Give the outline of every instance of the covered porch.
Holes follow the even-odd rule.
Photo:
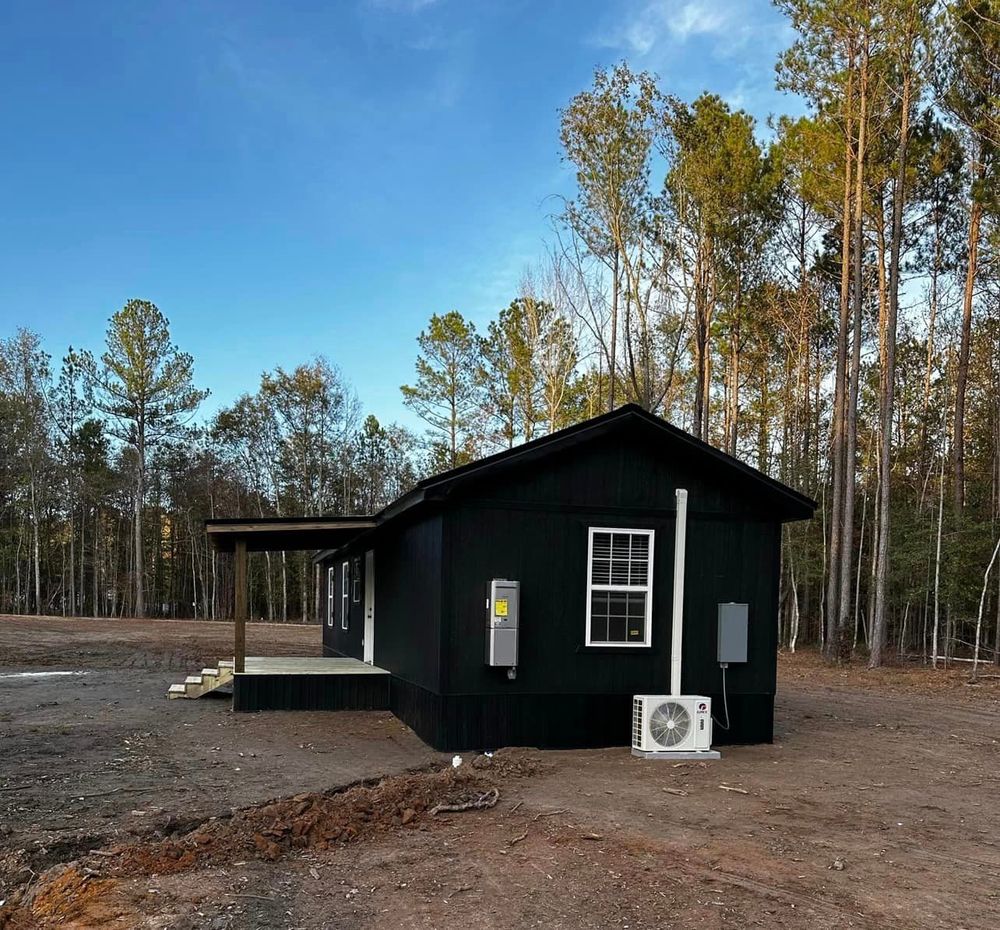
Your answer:
[[[276,518],[253,520],[206,520],[206,529],[210,542],[217,552],[231,554],[234,568],[234,590],[233,710],[240,711],[294,709],[298,710],[387,709],[389,704],[390,673],[385,670],[356,658],[340,657],[247,655],[247,622],[248,618],[247,569],[249,552],[309,551],[336,548],[377,525],[372,517],[317,517],[313,518]],[[317,624],[317,637],[322,636],[322,626]]]
[[[389,707],[391,675],[387,671],[354,658],[344,657],[246,657],[244,670],[235,674],[233,681],[233,710],[245,712],[268,710],[383,710]]]

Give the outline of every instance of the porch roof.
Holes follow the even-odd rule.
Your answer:
[[[338,548],[362,532],[376,526],[376,518],[366,515],[351,516],[241,519],[212,519],[206,521],[206,530],[212,546],[219,552],[234,552],[238,541],[245,541],[247,551],[296,551]]]

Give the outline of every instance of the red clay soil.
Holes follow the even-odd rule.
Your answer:
[[[253,857],[272,862],[294,849],[324,849],[368,838],[377,833],[414,825],[437,804],[471,804],[486,795],[490,786],[468,771],[457,772],[450,768],[441,771],[403,775],[329,794],[301,794],[235,812],[231,818],[211,821],[177,839],[166,839],[156,843],[141,843],[110,850],[116,854],[107,861],[107,873],[117,875],[168,874],[208,863]]]
[[[953,663],[946,669],[942,660],[938,669],[932,669],[916,661],[896,661],[876,669],[868,669],[863,656],[848,665],[839,666],[827,663],[815,649],[805,649],[793,654],[781,653],[779,657],[779,673],[783,683],[797,682],[895,694],[945,695],[950,700],[954,699],[976,703],[1000,700],[1000,669],[992,663],[980,662],[977,676],[973,679],[971,663]]]
[[[40,883],[33,897],[29,913],[36,926],[54,925],[66,927],[107,925],[137,916],[132,908],[123,900],[118,892],[119,883],[113,879],[101,878],[83,873],[79,867],[73,866],[57,872]]]
[[[213,818],[182,836],[150,842],[122,844],[94,851],[68,866],[55,866],[0,907],[0,928],[7,930],[28,927],[100,927],[114,921],[116,926],[132,926],[138,915],[120,893],[121,879],[168,875],[249,858],[273,862],[290,853],[311,849],[323,851],[392,831],[416,828],[422,821],[443,811],[488,809],[496,804],[500,791],[486,775],[532,771],[532,763],[518,760],[517,753],[507,753],[511,762],[505,765],[505,754],[498,754],[495,772],[491,761],[457,771],[451,768],[401,775],[324,794],[306,793],[235,811],[231,817]]]
[[[388,713],[233,714],[226,701],[165,701],[173,661],[187,649],[203,649],[189,670],[226,646],[225,624],[134,625],[123,621],[0,620],[0,666],[8,643],[22,659],[41,649],[38,665],[81,669],[79,677],[0,675],[0,898],[6,898],[5,930],[115,927],[124,930],[368,930],[425,928],[587,930],[732,930],[755,927],[771,930],[996,930],[1000,923],[1000,692],[991,667],[973,684],[966,669],[828,667],[812,652],[780,657],[774,745],[723,747],[723,759],[712,764],[635,759],[626,748],[568,752],[504,751],[491,758],[466,754],[457,772]],[[439,800],[476,800],[492,785],[500,788],[499,802],[490,809],[430,815]],[[275,633],[292,651],[320,631],[306,627]],[[149,663],[123,677],[116,669],[134,661]]]

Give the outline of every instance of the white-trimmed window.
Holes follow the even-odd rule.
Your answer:
[[[335,614],[335,567],[328,567],[327,582],[327,625],[332,628],[335,622],[334,618]]]
[[[348,630],[349,622],[349,562],[343,561],[341,568],[341,626],[342,630]]]
[[[652,572],[654,549],[654,530],[590,527],[589,532],[586,645],[649,646],[652,610]]]
[[[360,603],[361,599],[361,581],[362,577],[361,568],[361,561],[360,557],[353,558],[352,577],[352,603]]]

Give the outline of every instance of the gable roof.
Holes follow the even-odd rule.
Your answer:
[[[470,482],[487,479],[510,468],[544,459],[555,453],[631,427],[649,431],[661,436],[668,443],[681,446],[720,466],[761,491],[773,502],[776,516],[781,522],[812,518],[817,505],[814,500],[667,422],[634,404],[626,404],[612,411],[539,438],[422,480],[412,489],[375,514],[373,518],[378,528],[421,505],[444,500]],[[337,549],[328,549],[317,554],[315,560],[321,560]]]
[[[662,438],[665,448],[682,448],[730,473],[749,487],[754,487],[767,498],[777,519],[781,522],[812,518],[817,505],[812,499],[633,404],[627,404],[612,411],[539,438],[422,480],[412,489],[375,514],[344,517],[275,518],[252,520],[208,520],[205,527],[214,546],[221,551],[233,551],[237,537],[246,542],[249,551],[326,548],[314,557],[317,561],[419,506],[440,502],[473,481],[484,480],[512,468],[537,461],[587,442],[627,430],[636,430]]]
[[[377,519],[381,523],[396,516],[421,501],[441,499],[471,478],[482,479],[513,466],[537,460],[559,451],[619,430],[624,426],[635,425],[658,431],[666,441],[679,444],[716,463],[758,486],[781,505],[781,514],[786,520],[811,519],[817,506],[814,500],[735,458],[704,442],[635,404],[629,403],[609,412],[519,445],[422,480],[415,487],[379,512]]]

